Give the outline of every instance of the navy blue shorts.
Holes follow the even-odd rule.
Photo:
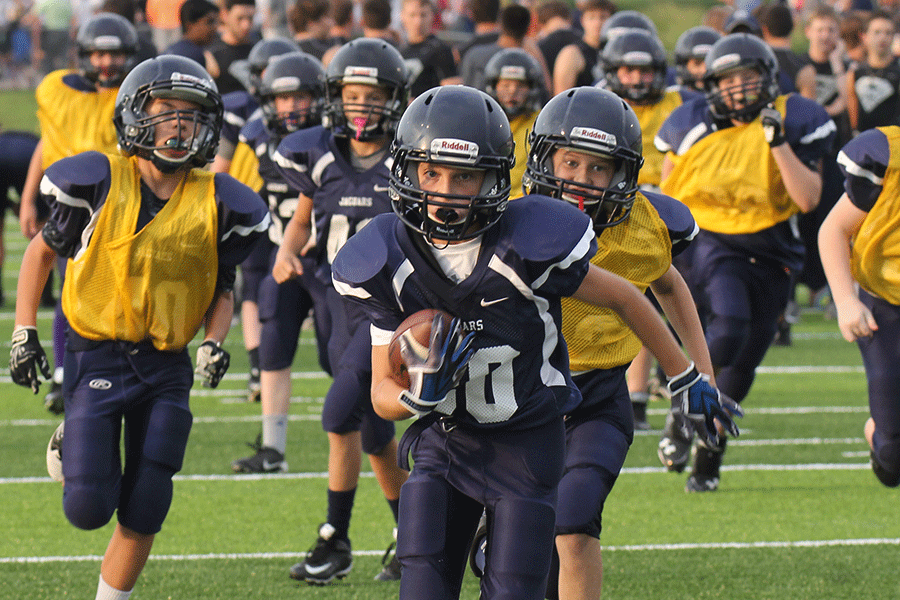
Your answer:
[[[192,421],[188,396],[193,382],[193,367],[186,350],[176,353],[156,351],[149,343],[88,342],[71,334],[67,344],[63,390],[65,403],[65,432],[63,470],[65,481],[63,503],[66,516],[77,528],[92,529],[105,525],[116,511],[120,524],[142,534],[154,534],[160,530],[169,508],[172,496],[172,476],[181,469]],[[120,456],[120,440],[124,423],[124,457]]]
[[[484,507],[488,518],[488,540],[485,575],[481,581],[482,597],[494,599],[541,600],[544,596],[552,549],[557,485],[562,475],[564,459],[564,426],[561,418],[548,424],[524,431],[486,430],[458,427],[449,431],[440,421],[423,431],[412,445],[413,470],[401,490],[397,554],[403,567],[400,594],[402,600],[426,600],[458,597],[470,542]]]
[[[572,377],[584,399],[581,406],[566,418],[566,457],[564,474],[559,486],[556,527],[556,535],[580,533],[599,538],[602,524],[601,517],[605,501],[614,486],[634,437],[633,412],[625,378],[626,366],[610,369],[598,369]]]
[[[5,131],[0,133],[0,215],[4,215],[10,203],[9,190],[14,189],[19,197],[22,193],[31,159],[39,139],[34,133],[22,131]],[[49,214],[49,207],[42,201],[38,201],[38,220],[45,220]]]
[[[259,320],[262,324],[259,351],[259,367],[265,371],[275,371],[287,368],[292,365],[297,348],[302,324],[312,308],[312,300],[301,279],[297,278],[278,284],[270,274],[263,279],[259,288],[258,299]]]
[[[278,247],[265,235],[257,243],[249,256],[241,263],[242,285],[241,292],[243,301],[258,303],[259,289],[265,277],[271,273],[271,264]]]

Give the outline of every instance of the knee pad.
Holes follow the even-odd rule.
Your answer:
[[[381,418],[371,410],[367,410],[360,427],[362,447],[363,451],[369,455],[379,455],[394,437],[396,428],[394,423]]]
[[[192,416],[189,410],[185,408],[172,403],[157,403],[150,413],[146,427],[142,447],[132,450],[142,453],[143,457],[159,464],[175,473],[181,469],[189,435],[192,425]]]
[[[169,466],[145,457],[143,460],[139,461],[136,468],[127,469],[123,477],[118,513],[118,521],[124,526],[142,535],[151,535],[159,532],[170,508],[173,494],[172,478],[176,472]]]
[[[371,404],[370,395],[370,374],[363,373],[350,369],[342,369],[337,374],[325,398],[322,414],[322,426],[325,431],[331,433],[344,433],[360,430],[362,420],[365,413],[365,403]]]
[[[872,457],[873,463],[873,469],[881,482],[890,487],[895,487],[900,484],[900,439],[894,438],[887,440],[881,440],[876,429],[874,440],[875,450]]]
[[[77,418],[66,419],[65,458],[63,462],[63,475],[65,479],[63,506],[66,517],[75,527],[88,530],[99,528],[109,522],[118,504],[121,481],[119,451],[119,426],[108,420]]]
[[[555,534],[559,535],[580,533],[599,539],[602,526],[602,512],[606,499],[611,491],[617,477],[602,468],[588,466],[572,469],[565,473],[559,485]]]
[[[707,326],[706,336],[713,365],[717,367],[730,365],[734,362],[749,335],[751,321],[723,315],[712,315]]]

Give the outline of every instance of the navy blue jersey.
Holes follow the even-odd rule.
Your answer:
[[[837,161],[845,178],[845,190],[852,203],[861,210],[869,213],[881,194],[890,159],[890,145],[885,133],[879,129],[871,129],[862,133],[845,145],[838,155]]]
[[[285,179],[313,201],[318,268],[317,275],[326,285],[331,283],[330,265],[341,246],[375,216],[392,211],[388,188],[392,158],[388,152],[383,161],[363,172],[357,172],[349,163],[343,150],[339,148],[333,133],[320,125],[287,135],[276,151],[275,159]]]
[[[263,117],[259,116],[248,121],[240,132],[240,142],[247,144],[253,151],[259,162],[259,173],[264,182],[260,194],[267,203],[273,219],[269,232],[270,241],[279,246],[282,242],[284,230],[296,209],[300,191],[286,180],[275,162],[275,153],[281,138],[271,133],[266,127]]]
[[[561,297],[573,295],[583,281],[596,250],[596,238],[590,218],[573,206],[541,196],[527,196],[510,203],[503,217],[483,235],[478,261],[469,277],[455,285],[444,275],[423,239],[411,233],[394,214],[379,216],[346,243],[333,264],[334,285],[345,297],[362,304],[375,328],[391,332],[409,315],[426,308],[440,308],[461,319],[466,330],[475,332],[474,353],[463,381],[436,409],[473,427],[523,429],[547,423],[580,403],[580,396],[569,375],[568,351],[561,333]]]
[[[225,94],[222,99],[224,110],[221,138],[234,145],[238,143],[241,130],[249,120],[262,115],[258,103],[254,97],[248,92],[241,90]]]
[[[40,186],[40,197],[51,206],[50,218],[44,230],[44,238],[57,254],[64,257],[74,257],[90,239],[95,216],[103,206],[109,192],[111,173],[109,158],[98,152],[86,152],[56,162],[46,170]],[[218,259],[220,267],[232,268],[242,262],[253,248],[253,242],[269,227],[270,217],[258,194],[225,174],[215,174],[215,200],[217,209]]]

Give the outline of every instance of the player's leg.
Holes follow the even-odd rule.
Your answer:
[[[866,437],[870,444],[872,469],[879,481],[886,486],[893,487],[900,485],[900,401],[900,372],[896,367],[896,360],[900,350],[900,308],[861,291],[859,297],[872,313],[879,327],[872,337],[857,340],[862,355],[867,377],[871,418],[866,423]]]
[[[278,285],[270,275],[262,281],[258,296],[259,316],[262,326],[259,349],[262,420],[262,431],[261,440],[255,454],[232,462],[232,469],[236,472],[254,473],[287,471],[286,452],[288,416],[291,391],[291,375],[290,370],[296,351],[302,323],[312,307],[311,299],[297,279]]]
[[[247,351],[250,365],[250,374],[248,380],[248,401],[260,401],[259,347],[262,329],[259,317],[259,291],[263,281],[269,273],[269,260],[274,244],[266,237],[256,245],[253,251],[241,265],[242,284],[241,291],[241,319],[244,344]]]
[[[558,489],[556,525],[556,549],[559,555],[558,589],[548,589],[546,597],[573,600],[599,599],[601,595],[603,570],[601,547],[599,539],[602,526],[602,513],[605,502],[617,480],[633,438],[630,401],[621,369],[605,370],[574,377],[586,403],[596,402],[593,408],[586,408],[582,414],[571,415],[567,421],[566,450],[566,468]]]

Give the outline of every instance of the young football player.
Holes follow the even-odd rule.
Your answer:
[[[731,423],[717,401],[718,393],[684,355],[653,307],[632,284],[589,263],[597,248],[592,219],[570,204],[535,195],[508,202],[513,149],[508,120],[499,105],[485,93],[461,85],[432,89],[412,103],[400,121],[392,151],[391,186],[395,213],[377,216],[345,244],[332,265],[335,288],[364,309],[372,324],[372,400],[378,414],[394,421],[420,415],[404,435],[398,456],[405,463],[410,449],[415,463],[401,494],[398,554],[403,565],[400,599],[458,598],[469,545],[483,509],[487,512],[488,541],[481,590],[483,599],[544,599],[553,538],[557,485],[564,470],[564,415],[578,407],[582,397],[571,378],[561,322],[561,297],[570,296],[616,311],[659,356],[680,402],[691,397],[697,418],[714,432],[713,419],[717,416]],[[407,316],[426,308],[440,308],[455,317],[444,337],[433,330],[431,347],[420,353],[407,345],[403,352],[412,383],[407,390],[394,379],[387,349],[394,330]]]
[[[528,134],[541,107],[546,100],[547,92],[543,83],[543,71],[539,63],[526,51],[516,48],[502,49],[490,59],[484,69],[485,91],[499,103],[509,119],[516,150],[516,162],[511,172],[511,198],[517,198],[523,195],[521,184],[527,158],[528,147],[526,143]]]
[[[249,120],[259,117],[260,100],[259,95],[261,80],[268,65],[274,58],[292,52],[300,51],[299,46],[289,38],[276,37],[260,41],[253,45],[247,60],[249,72],[248,90],[236,90],[223,95],[224,119],[219,149],[210,169],[214,172],[227,173],[253,189],[262,191],[264,182],[260,174],[259,160],[253,149],[245,143],[240,143],[240,133]],[[260,401],[261,395],[259,347],[262,326],[259,319],[258,298],[261,283],[269,271],[273,246],[264,239],[241,267],[241,297],[240,310],[244,344],[248,354],[250,372],[247,385],[248,401]]]
[[[76,40],[79,61],[77,70],[62,69],[49,73],[35,91],[38,108],[37,114],[41,131],[41,138],[35,150],[23,190],[20,211],[20,227],[24,235],[31,240],[40,230],[45,210],[38,203],[40,181],[46,168],[55,161],[85,151],[116,152],[117,137],[111,121],[118,87],[131,68],[137,51],[138,37],[134,26],[123,17],[112,13],[99,13],[84,23],[79,30]],[[56,415],[63,411],[62,393],[65,323],[60,306],[57,302],[53,341],[55,369],[50,391],[45,398],[45,406]],[[57,268],[61,280],[65,274],[65,261],[60,260]]]
[[[263,180],[262,192],[274,219],[265,246],[269,251],[267,269],[272,265],[285,228],[296,208],[299,191],[285,180],[274,161],[275,152],[282,139],[288,134],[319,124],[324,70],[319,61],[306,53],[294,52],[275,57],[266,68],[258,87],[262,116],[250,120],[241,131],[240,142],[252,149],[259,162],[259,172]],[[312,275],[312,263],[308,261],[304,281],[296,278],[278,285],[269,273],[262,279],[257,296],[261,329],[258,349],[261,387],[262,433],[255,454],[232,462],[234,472],[257,473],[287,471],[286,453],[288,414],[291,389],[291,367],[297,347],[302,323],[312,308],[311,293],[324,294],[324,289]]]
[[[682,33],[677,40],[674,51],[674,59],[676,70],[676,82],[680,86],[700,93],[704,93],[703,78],[706,69],[705,57],[712,45],[723,36],[712,27],[698,26],[689,29]]]
[[[778,64],[773,51],[758,37],[741,33],[727,35],[713,45],[706,57],[705,98],[695,99],[673,110],[656,137],[656,147],[667,153],[662,172],[662,191],[686,203],[701,229],[692,247],[691,283],[705,325],[706,339],[721,392],[739,403],[746,398],[754,379],[755,371],[775,337],[779,317],[787,304],[793,273],[803,266],[804,247],[795,232],[794,215],[813,210],[819,201],[822,185],[822,158],[835,136],[835,125],[820,104],[796,94],[779,95]],[[716,491],[726,438],[722,436],[719,444],[701,443],[697,449],[693,471],[685,486],[688,492]],[[680,471],[688,461],[691,443],[690,430],[669,420],[660,445],[660,458],[668,469]]]
[[[20,271],[10,365],[13,382],[37,390],[41,376],[50,374],[37,334],[36,315],[41,288],[57,255],[69,258],[62,298],[63,309],[70,326],[66,343],[64,395],[66,416],[62,466],[64,511],[71,524],[86,531],[104,526],[116,512],[118,521],[102,563],[97,600],[127,600],[143,567],[172,502],[172,477],[180,469],[192,423],[188,397],[196,372],[207,386],[215,387],[228,368],[229,354],[221,348],[233,315],[232,287],[236,267],[269,225],[268,209],[256,193],[223,174],[212,175],[201,168],[214,157],[222,116],[222,105],[213,80],[198,63],[180,56],[168,55],[142,62],[123,81],[116,100],[115,127],[123,154],[81,153],[49,165],[41,184],[41,197],[52,206],[45,228],[28,245]],[[202,325],[206,328],[194,371],[186,347]],[[124,424],[124,465],[119,455]]]
[[[819,232],[821,258],[837,311],[838,325],[843,336],[848,342],[856,341],[861,352],[867,377],[870,415],[863,430],[871,450],[871,466],[879,481],[890,488],[900,486],[900,416],[897,399],[900,395],[900,375],[896,367],[898,333],[900,329],[900,287],[896,268],[898,219],[897,192],[900,179],[896,154],[900,145],[900,128],[891,126],[872,129],[861,134],[844,146],[838,157],[838,162],[846,178],[845,193],[826,217]]]
[[[328,362],[334,379],[323,404],[322,422],[329,444],[327,521],[319,528],[317,541],[305,560],[291,567],[291,577],[313,584],[326,584],[349,573],[352,567],[349,528],[363,453],[367,454],[381,488],[396,520],[400,487],[408,474],[397,466],[394,424],[375,415],[369,393],[371,375],[369,325],[362,311],[342,298],[331,285],[331,264],[337,251],[375,216],[391,210],[388,188],[390,158],[389,147],[395,127],[406,105],[408,94],[406,65],[398,51],[385,40],[361,37],[339,48],[326,69],[323,127],[315,127],[286,136],[275,156],[286,180],[301,192],[296,209],[288,225],[272,271],[275,282],[282,283],[307,272],[299,253],[314,257],[314,274],[325,287],[324,297],[315,306],[316,318],[325,319]],[[399,562],[392,560],[376,578],[386,580],[400,578]],[[315,251],[305,250],[315,222]]]
[[[712,377],[712,365],[692,293],[671,260],[696,236],[697,226],[687,207],[664,194],[638,190],[639,172],[643,163],[641,126],[634,110],[613,92],[584,86],[557,95],[541,111],[532,130],[526,180],[531,192],[564,199],[591,216],[598,249],[590,262],[630,281],[641,291],[651,290],[700,372]],[[558,563],[552,567],[547,597],[580,600],[600,598],[603,571],[599,537],[603,507],[623,465],[635,429],[625,371],[642,347],[639,339],[613,311],[572,299],[562,300],[562,332],[567,344],[573,379],[584,399],[566,420],[566,465],[559,489],[556,525]]]

